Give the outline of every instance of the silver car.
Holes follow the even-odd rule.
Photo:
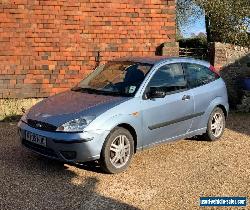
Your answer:
[[[66,162],[80,163],[95,160],[99,160],[101,166],[107,173],[116,173],[124,171],[128,166],[134,153],[164,142],[191,137],[202,134],[204,139],[212,141],[219,139],[222,135],[225,127],[225,120],[229,109],[227,91],[224,81],[209,63],[203,61],[187,58],[141,57],[132,58],[123,58],[112,61],[104,65],[97,67],[95,71],[69,91],[45,99],[34,106],[24,114],[18,125],[20,138],[25,147],[44,156]]]

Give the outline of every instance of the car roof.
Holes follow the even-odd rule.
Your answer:
[[[132,62],[148,64],[154,65],[165,61],[169,61],[174,62],[174,61],[179,62],[190,62],[199,63],[204,65],[208,65],[209,63],[205,61],[192,58],[188,57],[176,57],[158,56],[140,56],[142,57],[136,56],[138,57],[124,57],[118,58],[112,61],[117,62],[124,62],[128,61]]]

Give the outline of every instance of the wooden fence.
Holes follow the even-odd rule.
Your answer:
[[[205,60],[209,61],[209,50],[206,48],[179,48],[179,56],[182,57],[192,57],[198,59]]]

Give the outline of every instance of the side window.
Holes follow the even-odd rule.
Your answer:
[[[184,89],[186,88],[187,84],[187,82],[185,78],[184,72],[181,64],[169,64],[163,66],[158,69],[151,79],[148,85],[148,87],[153,87],[160,88],[166,92],[170,92],[179,90]]]
[[[186,73],[187,78],[189,86],[192,88],[200,86],[207,84],[212,81],[216,80],[217,78],[216,74],[206,67],[201,65],[188,63],[185,63],[184,66]]]

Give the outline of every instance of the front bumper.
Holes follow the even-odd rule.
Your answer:
[[[65,162],[72,162],[76,163],[85,162],[93,160],[99,159],[102,147],[105,140],[110,131],[101,130],[97,130],[93,132],[72,133],[52,132],[45,131],[36,129],[29,126],[21,120],[18,124],[18,132],[23,146],[39,154],[50,158],[59,160]],[[25,132],[27,131],[47,138],[47,142],[46,147],[25,140]]]

